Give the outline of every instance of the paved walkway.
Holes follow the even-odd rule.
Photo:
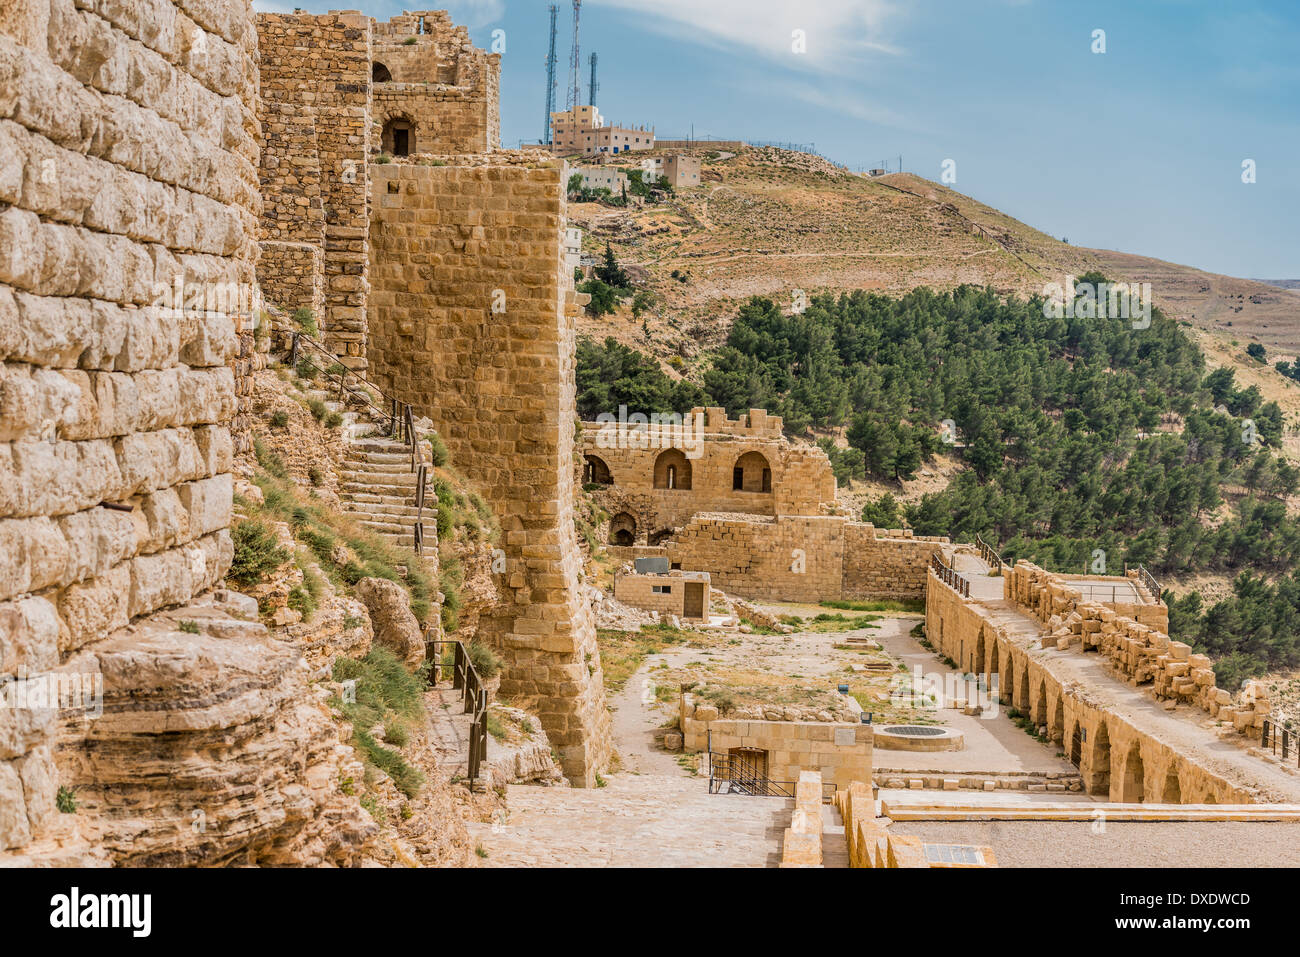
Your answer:
[[[960,751],[934,752],[910,752],[874,748],[872,766],[899,770],[945,772],[1052,772],[1077,773],[1077,769],[1062,757],[1058,758],[1059,746],[1046,747],[1010,721],[1003,707],[995,713],[969,717],[956,709],[942,709],[930,713],[950,728],[963,734],[966,746]],[[888,653],[904,662],[912,674],[939,675],[955,674],[908,633],[915,621],[908,619],[881,620],[881,628],[872,634]]]
[[[654,747],[654,732],[664,718],[653,708],[654,694],[646,674],[662,659],[653,655],[612,702],[614,741],[624,769],[608,778],[605,787],[586,789],[510,786],[507,795],[508,815],[503,823],[470,825],[471,835],[487,854],[484,866],[567,867],[774,867],[779,865],[784,831],[790,824],[793,800],[708,794],[707,779],[690,775],[673,756]]]

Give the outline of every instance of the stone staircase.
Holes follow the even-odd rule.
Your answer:
[[[339,478],[339,496],[342,510],[352,515],[360,526],[400,548],[413,550],[415,546],[414,526],[419,512],[416,505],[418,477],[412,466],[411,450],[403,442],[386,434],[387,422],[377,423],[364,413],[349,409],[337,401],[337,390],[312,389],[304,393],[310,399],[318,399],[331,411],[343,416],[344,459]],[[424,517],[428,542],[434,539],[432,526],[436,519],[436,501],[427,496]],[[426,443],[417,443],[418,461],[431,466],[431,451]],[[417,434],[421,434],[430,424],[417,420]]]
[[[368,424],[359,427],[361,433],[345,437],[345,457],[340,476],[340,498],[343,509],[354,516],[362,527],[405,549],[415,549],[414,527],[417,516],[417,475],[412,469],[411,451],[401,441],[379,433],[378,427]],[[432,522],[435,513],[426,498],[425,521]]]

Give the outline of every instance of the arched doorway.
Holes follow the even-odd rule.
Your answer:
[[[690,490],[692,486],[692,473],[690,460],[679,449],[669,449],[662,453],[656,460],[654,467],[654,488],[664,490]]]
[[[772,472],[767,459],[760,453],[751,451],[743,455],[737,460],[733,469],[733,491],[764,494],[772,492]]]
[[[1176,767],[1171,767],[1167,772],[1160,799],[1162,803],[1171,804],[1182,804],[1180,780]]]
[[[615,484],[610,469],[605,461],[595,455],[585,455],[583,477],[584,484],[593,484],[611,486]]]
[[[1050,726],[1050,739],[1057,743],[1064,743],[1065,725],[1063,703],[1062,698],[1058,696],[1053,710],[1052,708],[1052,720]]]
[[[1090,764],[1091,774],[1090,794],[1108,797],[1110,792],[1111,750],[1106,723],[1099,723],[1095,739],[1092,744],[1091,760]]]
[[[380,62],[374,62],[372,66],[372,82],[377,83],[385,83],[392,82],[393,78],[391,72],[387,66]]]
[[[637,527],[634,517],[625,511],[612,517],[610,524],[610,544],[617,546],[631,546],[635,544]]]
[[[1070,762],[1077,767],[1081,767],[1082,751],[1082,735],[1081,726],[1076,723],[1070,738],[1070,745],[1068,754]]]
[[[1014,701],[1013,697],[1014,691],[1015,670],[1014,661],[1009,652],[1005,664],[1005,682],[1000,689],[1001,691],[1003,703],[1014,709]]]
[[[1032,718],[1035,729],[1043,727],[1047,725],[1047,689],[1045,681],[1041,681],[1038,690],[1037,699],[1032,709]]]
[[[1027,714],[1030,710],[1029,695],[1029,682],[1027,661],[1019,673],[1016,699],[1017,707],[1022,708]]]
[[[381,139],[383,151],[393,156],[407,156],[416,151],[415,144],[414,125],[409,119],[399,117],[388,120],[384,125]]]
[[[1138,743],[1134,741],[1125,759],[1118,798],[1121,803],[1142,803],[1144,796],[1144,766]]]

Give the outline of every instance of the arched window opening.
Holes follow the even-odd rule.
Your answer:
[[[594,484],[610,486],[615,484],[609,467],[605,461],[595,455],[585,455],[584,484]]]
[[[772,493],[772,473],[768,460],[759,452],[749,452],[739,458],[733,469],[733,491],[759,494]]]
[[[376,61],[372,66],[372,81],[375,83],[388,83],[393,81],[391,72],[385,64]]]
[[[654,488],[666,490],[690,490],[692,486],[692,474],[691,463],[680,450],[671,449],[662,453],[656,461],[654,468]]]

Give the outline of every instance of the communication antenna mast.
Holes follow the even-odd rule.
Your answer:
[[[558,8],[556,4],[550,4],[550,39],[549,52],[546,62],[547,69],[546,100],[546,114],[544,120],[544,133],[541,142],[548,143],[552,142],[551,119],[551,114],[555,112],[557,92],[556,87],[557,47],[557,22]]]
[[[590,72],[589,95],[588,102],[594,107],[596,106],[599,84],[597,78],[597,74],[598,54],[593,52],[590,57]]]
[[[580,104],[581,97],[580,60],[580,20],[581,0],[573,0],[573,35],[570,65],[570,76],[569,89],[567,95],[567,108],[571,110]]]

